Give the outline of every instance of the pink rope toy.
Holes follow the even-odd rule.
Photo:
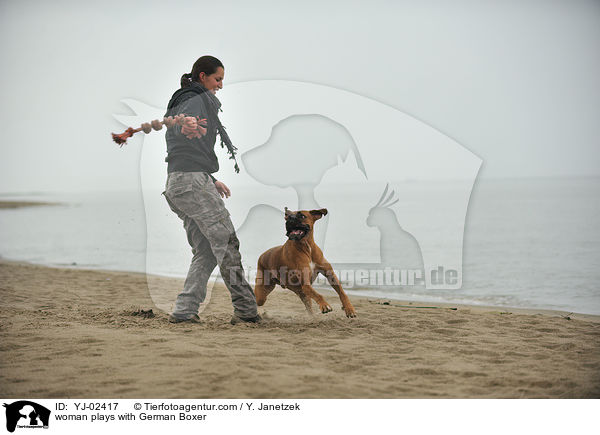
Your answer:
[[[196,137],[203,137],[207,132],[206,126],[207,124],[207,120],[193,117],[189,117],[184,114],[180,114],[175,116],[165,117],[164,116],[163,121],[155,120],[148,123],[143,123],[140,127],[135,129],[130,127],[121,134],[112,133],[112,140],[122,147],[126,143],[127,139],[131,137],[136,133],[142,131],[147,134],[154,130],[156,131],[161,130],[164,124],[168,129],[178,125],[182,127],[182,133],[189,139]]]

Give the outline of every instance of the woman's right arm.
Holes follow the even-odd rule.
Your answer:
[[[199,120],[206,119],[206,108],[200,94],[185,101],[175,108],[173,115],[184,114],[186,115],[183,126],[174,126],[176,135],[184,135],[187,139],[192,139],[196,137],[202,137],[206,132]]]

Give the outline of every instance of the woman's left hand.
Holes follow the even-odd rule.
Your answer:
[[[230,190],[223,182],[216,180],[214,184],[218,192],[222,198],[228,198],[232,195]]]

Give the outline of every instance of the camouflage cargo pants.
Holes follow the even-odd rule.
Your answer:
[[[206,297],[207,283],[214,268],[218,265],[223,279],[231,294],[234,312],[238,317],[249,318],[257,315],[257,307],[254,293],[244,276],[239,249],[239,241],[228,213],[220,197],[212,180],[206,172],[174,172],[168,174],[165,196],[170,207],[182,220],[193,255],[183,290],[177,298],[173,315],[182,318],[188,318],[193,314],[197,314],[200,305]]]

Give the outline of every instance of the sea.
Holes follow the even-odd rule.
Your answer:
[[[327,207],[328,217],[314,225],[327,229],[318,236],[326,258],[334,265],[361,265],[369,269],[393,265],[394,254],[417,252],[409,266],[419,268],[419,261],[441,257],[437,251],[453,252],[453,268],[459,268],[459,284],[445,288],[394,283],[345,282],[347,293],[396,300],[442,303],[559,310],[568,313],[600,314],[600,178],[539,178],[478,180],[473,187],[464,216],[464,228],[443,228],[444,209],[408,207],[400,208],[377,206],[378,199],[384,200],[380,185],[368,192],[359,186],[331,187],[304,201],[307,205]],[[161,193],[138,191],[108,192],[57,192],[1,193],[0,201],[43,201],[54,205],[6,209],[0,209],[0,256],[4,259],[57,267],[127,271],[172,277],[185,277],[191,254],[181,223],[169,209]],[[245,268],[251,271],[260,252],[285,241],[283,211],[261,202],[254,190],[238,188],[226,202],[237,226]],[[395,204],[415,203],[420,197],[421,185],[409,195],[405,192]],[[428,192],[448,192],[448,183],[427,185]],[[384,228],[376,221],[377,212],[380,219],[393,217],[395,223]],[[453,230],[452,238],[443,235]]]

